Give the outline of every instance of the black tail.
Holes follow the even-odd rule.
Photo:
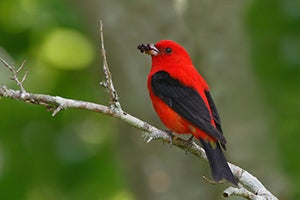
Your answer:
[[[234,177],[229,167],[226,159],[223,153],[219,143],[217,142],[214,147],[209,142],[202,139],[200,139],[200,143],[201,143],[206,153],[211,171],[212,176],[215,181],[219,181],[223,179],[223,178],[229,181],[235,185],[237,185],[237,182]]]

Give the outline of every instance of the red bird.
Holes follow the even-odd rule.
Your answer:
[[[162,40],[155,44],[139,45],[138,48],[141,52],[152,56],[152,67],[148,76],[148,80],[147,84],[151,100],[154,108],[163,123],[172,131],[179,134],[191,134],[199,140],[206,153],[211,170],[212,177],[215,181],[219,181],[225,179],[237,186],[237,183],[229,167],[226,159],[222,151],[222,146],[225,151],[226,140],[222,132],[220,118],[213,100],[210,94],[208,85],[195,68],[189,55],[185,49],[175,42],[170,40]]]

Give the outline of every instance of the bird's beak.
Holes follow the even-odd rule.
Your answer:
[[[155,46],[154,44],[141,44],[136,47],[142,52],[140,53],[143,53],[154,56],[158,55],[159,51]]]

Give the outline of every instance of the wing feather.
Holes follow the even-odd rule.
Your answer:
[[[189,121],[197,127],[205,132],[212,137],[218,140],[225,146],[226,142],[225,138],[218,127],[217,130],[211,123],[211,116],[209,111],[205,103],[199,93],[194,89],[190,87],[184,85],[178,80],[171,77],[166,71],[160,71],[155,73],[152,77],[151,82],[151,86],[154,94],[164,101],[167,105],[184,118]],[[219,118],[216,111],[215,106],[212,114],[217,117],[215,121],[219,122]],[[210,96],[209,93],[205,95],[210,97],[210,99],[208,99],[209,103],[213,102]]]

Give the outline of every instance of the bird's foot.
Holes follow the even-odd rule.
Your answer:
[[[173,132],[171,130],[167,129],[165,131],[168,135],[169,137],[170,149],[173,145]]]
[[[187,145],[188,147],[190,147],[185,149],[185,153],[188,154],[188,149],[193,146],[193,140],[194,136],[192,134],[191,137],[186,140],[185,141]]]
[[[186,141],[190,144],[192,144],[193,143],[194,135],[190,135],[192,136],[187,140]]]

